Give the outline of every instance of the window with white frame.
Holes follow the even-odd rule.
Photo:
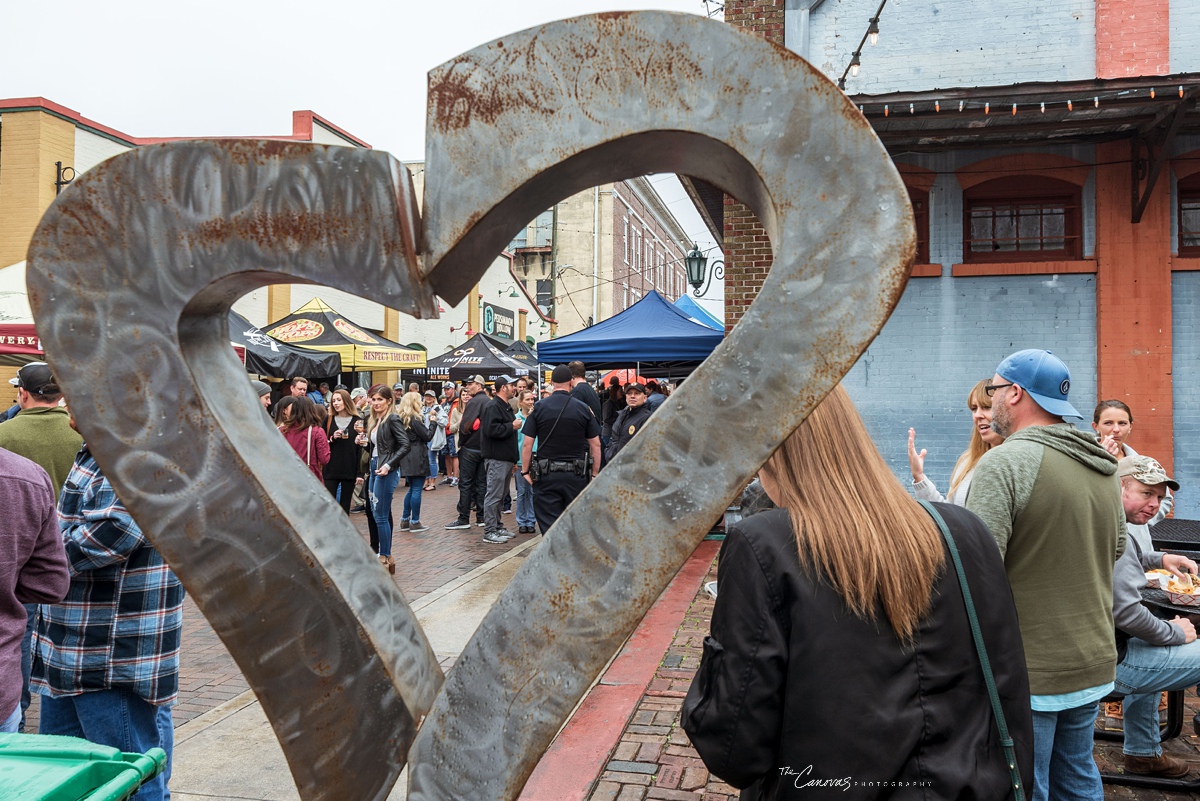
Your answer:
[[[624,263],[629,265],[630,247],[629,238],[630,232],[629,219],[627,215],[624,219],[624,231],[623,235],[624,251]]]

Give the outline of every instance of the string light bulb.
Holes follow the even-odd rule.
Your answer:
[[[964,108],[964,101],[960,100],[958,107],[959,112],[962,112]]]
[[[1150,90],[1150,98],[1153,99],[1155,98],[1155,88],[1152,87]]]
[[[1068,99],[1067,104],[1068,111],[1073,111],[1073,101],[1069,100]]]
[[[1011,112],[1014,117],[1017,113],[1017,104],[1013,103]]]
[[[868,30],[868,40],[871,46],[877,46],[879,35],[879,17],[872,17],[870,20],[870,24]]]
[[[990,112],[990,102],[985,102],[985,107],[984,112],[987,116]]]
[[[909,109],[910,115],[914,114],[915,112],[913,103],[909,103]]]
[[[851,77],[858,77],[861,63],[859,52],[855,52],[852,57],[850,64],[850,73]]]
[[[935,101],[935,111],[936,113],[940,113],[940,101]]]
[[[1095,98],[1094,96],[1094,107],[1098,108],[1099,106],[1099,100],[1097,95]]]
[[[1045,102],[1041,102],[1040,107],[1040,109],[1041,113],[1045,113]]]
[[[1180,98],[1184,98],[1184,90],[1181,84],[1178,88],[1178,94]]]
[[[884,116],[887,117],[889,116],[889,106],[885,103],[884,110]]]

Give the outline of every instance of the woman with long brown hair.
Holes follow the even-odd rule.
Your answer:
[[[305,396],[286,399],[292,403],[280,403],[277,420],[279,429],[292,448],[318,479],[323,482],[323,466],[330,461],[330,452],[328,438],[321,426],[321,416],[315,404]]]
[[[368,495],[378,534],[379,560],[391,574],[395,574],[395,564],[392,555],[392,528],[390,515],[393,497],[400,478],[399,468],[401,461],[410,451],[410,442],[403,425],[395,412],[393,391],[385,385],[377,385],[371,388],[369,397],[370,413],[365,433],[361,436],[360,443],[369,448],[371,453]]]
[[[924,474],[924,463],[927,451],[923,449],[918,453],[915,446],[915,430],[910,427],[908,438],[908,454],[913,480],[913,490],[918,499],[933,502],[945,501],[960,506],[965,505],[975,468],[983,454],[991,448],[1002,444],[1005,439],[992,429],[992,399],[987,395],[986,388],[990,379],[983,379],[976,383],[968,394],[967,406],[972,415],[972,431],[968,447],[959,457],[951,474],[951,483],[945,498]]]
[[[360,451],[355,442],[354,420],[358,420],[350,394],[346,389],[338,389],[331,392],[329,411],[324,420],[324,429],[329,441],[330,459],[323,472],[326,487],[339,501],[344,511],[349,514],[358,468]]]
[[[897,794],[896,786],[922,787],[925,797],[1003,799],[1011,793],[1010,774],[988,698],[956,573],[934,518],[909,495],[879,455],[847,395],[839,385],[763,466],[759,478],[779,508],[747,517],[729,529],[719,557],[718,593],[700,667],[683,706],[683,726],[710,771],[742,791],[741,799],[802,798],[806,787],[837,787],[840,798],[872,798]],[[1032,729],[1027,675],[1014,604],[998,548],[982,521],[962,508],[937,503],[960,555],[976,606],[1024,785],[1032,781]]]

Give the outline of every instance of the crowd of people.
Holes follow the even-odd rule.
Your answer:
[[[1140,599],[1147,569],[1163,569],[1184,580],[1199,572],[1194,560],[1155,550],[1148,529],[1169,513],[1177,483],[1156,460],[1130,447],[1134,413],[1120,400],[1103,401],[1094,409],[1091,433],[1075,427],[1068,366],[1046,350],[1013,353],[966,394],[972,433],[942,495],[924,470],[926,455],[909,429],[910,488],[902,485],[883,461],[844,390],[837,387],[764,465],[758,479],[775,507],[731,526],[721,551],[717,600],[700,667],[682,708],[683,726],[712,773],[745,790],[742,798],[778,798],[804,786],[926,787],[941,797],[1103,798],[1091,747],[1097,703],[1110,695],[1123,697],[1125,771],[1152,776],[1183,777],[1189,766],[1161,750],[1157,714],[1159,693],[1200,684],[1200,645],[1189,617],[1157,617]],[[19,413],[0,423],[0,512],[11,534],[0,540],[0,731],[22,731],[31,691],[42,696],[40,732],[80,736],[127,751],[172,750],[171,706],[177,696],[183,588],[123,505],[83,442],[48,365],[32,362],[16,374]],[[582,363],[555,366],[545,387],[528,378],[472,376],[461,385],[331,388],[297,377],[273,404],[269,384],[250,382],[284,440],[347,513],[366,512],[371,546],[391,573],[393,532],[423,532],[422,493],[457,489],[457,516],[446,529],[481,527],[488,544],[549,528],[593,477],[636,436],[668,393],[636,380],[594,388]],[[169,767],[138,798],[165,798]],[[391,508],[404,479],[399,526]],[[515,512],[516,534],[502,521]]]
[[[1123,697],[1125,772],[1176,779],[1188,773],[1188,763],[1164,753],[1159,740],[1159,695],[1200,684],[1200,648],[1193,623],[1184,615],[1165,620],[1141,602],[1148,569],[1164,569],[1184,580],[1198,571],[1191,558],[1154,551],[1147,528],[1167,515],[1177,484],[1156,460],[1129,447],[1134,414],[1121,400],[1102,401],[1095,409],[1091,433],[1065,421],[1081,417],[1069,401],[1070,370],[1048,350],[1013,353],[966,395],[973,422],[969,444],[952,471],[945,498],[924,473],[925,455],[910,428],[908,438],[912,486],[906,489],[888,469],[844,391],[837,387],[761,469],[758,480],[777,508],[747,517],[730,528],[720,554],[717,597],[700,667],[683,706],[683,726],[709,768],[752,799],[794,797],[795,788],[834,787],[869,798],[896,787],[917,788],[927,797],[1103,799],[1101,778],[1093,756],[1093,731],[1101,698]]]

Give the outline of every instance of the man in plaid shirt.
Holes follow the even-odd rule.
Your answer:
[[[133,796],[138,801],[158,801],[165,797],[173,740],[170,706],[177,698],[183,587],[128,513],[84,444],[64,485],[59,502],[60,527],[72,578],[68,594],[60,604],[41,605],[34,642],[33,689],[42,695],[40,733],[81,737],[128,752],[143,752],[157,746],[167,751],[167,769]]]

